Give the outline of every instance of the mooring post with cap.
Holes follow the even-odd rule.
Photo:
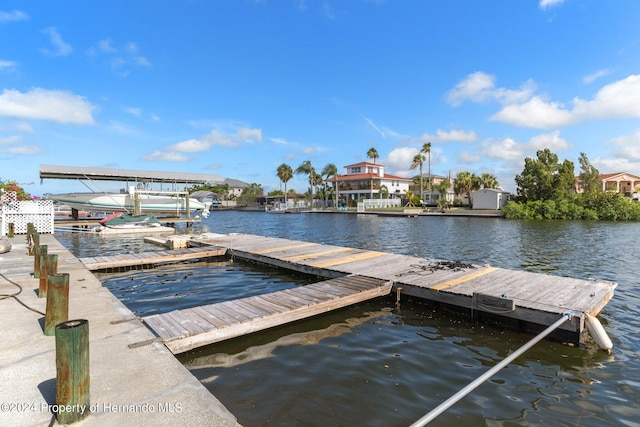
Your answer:
[[[55,326],[60,323],[68,320],[69,273],[60,273],[48,276],[48,283],[46,309],[44,327],[44,334],[50,336],[55,334]]]
[[[64,411],[58,410],[55,417],[59,423],[65,425],[80,421],[90,413],[90,380],[89,357],[89,325],[87,320],[83,319],[65,321],[55,326],[56,358],[56,408],[64,408]]]

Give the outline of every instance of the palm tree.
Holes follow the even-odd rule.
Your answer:
[[[337,171],[337,167],[332,163],[328,163],[323,169],[321,173],[326,178],[325,182],[330,177],[334,177],[334,207],[337,207],[338,190]]]
[[[376,159],[379,158],[379,155],[377,151],[374,147],[373,147],[368,150],[367,155],[368,158],[373,159],[373,163],[375,164],[376,163]]]
[[[410,166],[411,169],[416,169],[414,168],[419,167],[420,175],[420,199],[423,200],[423,178],[422,169],[425,158],[422,154],[419,153],[414,156],[412,163]]]
[[[467,171],[463,171],[458,174],[454,180],[454,192],[457,194],[466,194],[469,201],[470,207],[473,207],[473,203],[471,195],[471,192],[480,189],[480,178],[474,174]]]
[[[431,201],[431,177],[430,166],[430,162],[431,142],[426,142],[428,143],[424,143],[420,151],[421,154],[427,154],[428,158],[428,180],[429,200],[429,204]]]
[[[294,171],[297,175],[301,174],[308,175],[309,184],[310,186],[311,202],[311,206],[313,209],[314,191],[314,187],[316,180],[317,176],[316,172],[314,168],[309,160],[305,160]]]
[[[487,173],[482,173],[480,177],[479,178],[480,182],[480,186],[483,188],[492,189],[496,189],[499,187],[499,183],[497,179],[494,175]]]
[[[277,169],[277,175],[281,181],[285,186],[285,192],[284,190],[285,198],[285,210],[287,206],[287,183],[293,176],[293,171],[291,167],[283,162]]]

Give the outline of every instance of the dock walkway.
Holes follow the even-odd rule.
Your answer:
[[[389,294],[391,287],[391,282],[357,276],[346,276],[341,278],[334,279],[286,290],[187,309],[179,310],[145,317],[143,321],[157,333],[167,347],[175,354],[184,352],[194,348],[244,335],[306,318],[370,299]]]
[[[566,340],[578,343],[585,328],[585,312],[595,317],[613,297],[616,283],[596,280],[585,280],[478,265],[470,265],[457,262],[431,260],[404,255],[246,234],[233,234],[223,235],[211,233],[193,237],[193,244],[210,245],[227,248],[231,256],[327,278],[336,278],[348,275],[356,275],[393,283],[392,291],[400,290],[401,294],[464,308],[477,315],[484,313],[518,321],[529,330],[537,332],[552,324],[566,313],[571,313],[573,317],[559,328],[564,334]]]
[[[195,247],[171,250],[154,251],[130,254],[122,254],[106,256],[79,258],[86,268],[92,271],[125,267],[141,266],[157,264],[164,264],[174,262],[179,262],[201,258],[222,256],[226,254],[227,249],[213,246]]]
[[[130,344],[155,338],[153,334],[110,292],[65,248],[52,235],[40,234],[40,243],[48,246],[48,254],[58,254],[58,273],[69,273],[69,319],[87,319],[89,323],[90,382],[91,414],[78,424],[84,426],[172,426],[183,425],[240,426],[233,415],[160,343],[130,349]],[[19,235],[11,239],[12,251],[0,255],[0,323],[5,331],[0,349],[0,401],[4,404],[0,415],[0,426],[36,426],[57,425],[51,409],[55,402],[56,364],[55,337],[43,334],[43,314],[46,310],[46,298],[37,298],[39,280],[33,277],[33,257],[29,256],[25,236]],[[31,311],[20,303],[39,311]]]

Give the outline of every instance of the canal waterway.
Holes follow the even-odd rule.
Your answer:
[[[434,420],[431,425],[510,426],[520,425],[579,426],[640,426],[640,263],[637,257],[640,223],[545,221],[512,221],[499,218],[424,216],[412,218],[379,217],[372,215],[314,213],[289,215],[219,210],[191,228],[179,227],[178,233],[246,233],[411,255],[431,259],[452,260],[585,279],[594,278],[618,282],[615,296],[599,316],[615,347],[609,355],[588,340],[578,348],[548,341],[541,342]],[[475,323],[463,315],[446,312],[418,302],[402,301],[397,305],[393,298],[381,298],[322,316],[188,352],[179,359],[245,426],[405,426],[414,422],[527,342],[532,336]],[[241,262],[191,264],[100,276],[103,284],[140,316],[300,286],[318,279]],[[142,237],[101,237],[91,234],[56,233],[56,237],[78,257],[158,249],[142,242]]]

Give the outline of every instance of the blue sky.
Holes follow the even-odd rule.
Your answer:
[[[623,171],[640,174],[640,2],[633,0],[453,0],[264,0],[10,1],[0,3],[0,179],[20,181],[31,194],[84,190],[79,183],[55,180],[39,181],[39,164],[205,173],[261,184],[267,192],[280,187],[275,169],[283,162],[295,168],[307,159],[319,170],[333,162],[342,173],[344,165],[366,160],[367,149],[376,147],[387,173],[413,177],[410,162],[424,142],[432,142],[431,173],[455,176],[460,171],[495,174],[505,190],[515,191],[514,176],[522,171],[524,160],[544,148],[574,162],[579,173],[578,155],[583,151],[602,174]],[[288,189],[306,190],[306,177],[298,176],[288,183]]]

